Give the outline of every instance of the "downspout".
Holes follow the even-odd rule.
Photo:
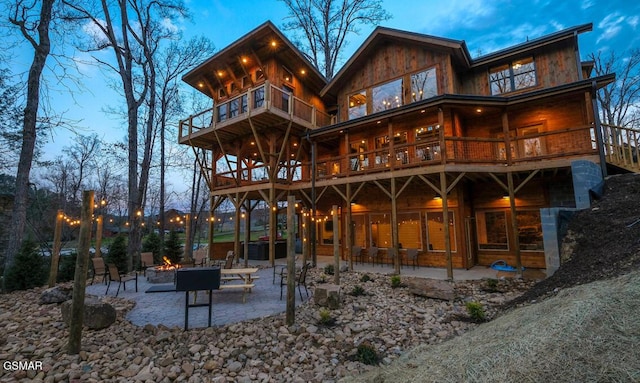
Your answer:
[[[596,141],[598,149],[601,169],[603,178],[607,176],[606,159],[604,151],[602,132],[601,124],[599,118],[599,113],[597,99],[597,86],[596,81],[592,81],[592,86],[591,97],[592,107],[594,115],[594,125]]]

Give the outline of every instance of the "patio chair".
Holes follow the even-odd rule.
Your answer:
[[[135,281],[135,291],[138,292],[138,288],[137,271],[132,275],[121,276],[117,267],[113,264],[109,263],[107,266],[109,274],[109,280],[105,294],[107,296],[111,282],[118,282],[118,288],[115,296],[117,297],[119,293],[120,287],[122,284],[126,292],[126,282]]]
[[[395,259],[398,255],[398,250],[394,248],[390,247],[387,250],[387,258],[389,259],[392,266],[395,266]],[[402,265],[402,262],[400,262],[400,265]]]
[[[140,255],[140,267],[143,272],[143,275],[147,276],[146,275],[146,268],[158,266],[154,261],[153,253],[151,252],[142,252]]]
[[[376,262],[379,262],[379,251],[377,247],[371,247],[367,250],[367,254],[370,261],[372,265],[375,265]]]
[[[358,246],[353,246],[351,256],[352,254],[352,260],[356,262],[356,264],[359,258],[360,262],[361,264],[362,262],[362,247]]]
[[[302,268],[299,273],[296,273],[295,278],[295,284],[297,285],[301,300],[303,300],[302,292],[300,287],[304,287],[307,297],[309,297],[309,293],[306,284],[306,278],[308,270],[311,265],[310,263],[306,263]],[[280,300],[282,300],[283,292],[283,286],[287,286],[288,274],[285,268],[281,274],[280,288],[281,287],[280,296]]]
[[[105,266],[104,259],[100,257],[90,259],[92,260],[93,273],[92,277],[91,284],[93,284],[96,276],[97,275],[102,277],[102,280],[106,285],[107,281],[107,274],[108,276],[107,270]]]
[[[227,252],[227,254],[223,268],[228,269],[234,268],[233,267],[233,262],[235,255],[234,251],[231,250]]]
[[[409,262],[412,262],[413,268],[414,270],[417,265],[419,268],[418,259],[418,249],[414,248],[409,248],[406,253],[406,257],[407,267],[409,264]]]
[[[208,247],[198,248],[193,254],[193,258],[194,264],[196,266],[205,266],[209,265],[208,251]]]

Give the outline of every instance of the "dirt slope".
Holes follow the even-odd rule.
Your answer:
[[[553,276],[536,284],[526,293],[504,307],[504,313],[493,321],[480,326],[475,330],[438,345],[423,345],[411,351],[389,366],[375,369],[367,374],[343,380],[342,382],[515,382],[532,381],[573,382],[581,381],[618,382],[623,381],[640,382],[640,322],[637,317],[640,307],[640,175],[620,175],[607,178],[603,196],[592,204],[592,208],[578,212],[569,221],[566,236],[563,241],[563,264]]]

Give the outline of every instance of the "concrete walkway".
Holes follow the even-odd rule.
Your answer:
[[[286,296],[280,301],[280,289],[279,276],[273,283],[273,268],[269,267],[268,261],[250,261],[248,265],[265,267],[258,271],[260,278],[255,281],[255,287],[251,293],[246,293],[246,302],[243,303],[242,291],[230,290],[217,290],[213,292],[212,327],[283,313],[286,309]],[[135,301],[136,305],[127,315],[127,319],[137,326],[143,326],[147,324],[184,327],[185,301],[185,292],[175,292],[145,293],[154,284],[148,283],[141,274],[138,278],[138,292],[134,291],[132,282],[127,282],[127,290],[120,289],[119,297]],[[453,269],[454,280],[496,278],[496,271],[486,267],[479,266],[469,270]],[[401,275],[440,279],[447,279],[446,269],[421,267],[415,269],[406,266],[401,269]],[[195,307],[189,309],[189,328],[207,327],[208,307]],[[356,264],[354,270],[360,272],[383,274],[393,274],[393,268],[389,265]],[[100,283],[87,286],[86,293],[99,296],[105,296],[106,286]],[[318,267],[321,268],[333,262],[333,257],[318,257]],[[197,303],[206,303],[208,299],[206,292],[198,292]],[[109,290],[109,296],[115,296],[118,284],[112,284]],[[275,264],[280,265],[287,264],[285,259],[278,259]],[[296,304],[301,304],[300,295],[296,290]],[[302,294],[305,301],[309,299],[302,288]],[[313,290],[309,289],[310,298]],[[193,303],[193,295],[191,295],[191,303]],[[281,270],[277,265],[276,270]]]

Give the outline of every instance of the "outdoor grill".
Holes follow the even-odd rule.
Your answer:
[[[190,307],[201,307],[208,306],[208,326],[211,327],[212,301],[212,290],[216,290],[220,288],[221,272],[219,267],[198,267],[194,268],[183,268],[176,270],[175,291],[185,291],[185,330],[188,330],[188,312]],[[203,290],[208,291],[208,303],[193,304],[189,304],[189,291],[201,291]]]

